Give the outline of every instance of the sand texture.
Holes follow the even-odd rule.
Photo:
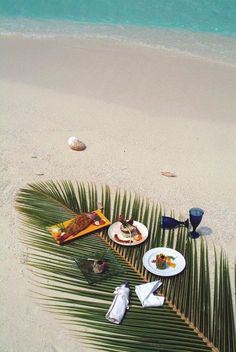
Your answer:
[[[1,288],[0,299],[1,309],[0,352],[55,352],[90,351],[68,335],[67,330],[62,328],[53,315],[46,312],[32,299],[30,273],[25,265],[27,253],[20,241],[22,233],[14,206],[14,198],[18,189],[28,183],[51,179],[73,179],[107,184],[113,187],[117,186],[137,192],[163,204],[166,210],[173,209],[187,217],[189,209],[195,205],[206,210],[201,224],[207,233],[206,238],[227,250],[232,270],[235,256],[236,222],[235,212],[236,198],[236,98],[236,67],[155,49],[124,45],[115,41],[71,39],[38,39],[2,37],[0,41],[0,121],[1,167],[0,186],[1,227],[1,244],[0,248],[1,266],[0,276]],[[84,152],[76,152],[69,149],[67,140],[72,135],[78,136],[88,147]],[[174,172],[178,177],[170,178],[161,175],[162,170]]]

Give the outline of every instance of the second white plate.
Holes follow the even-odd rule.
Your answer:
[[[158,248],[153,248],[144,254],[143,259],[143,264],[146,269],[150,272],[156,275],[161,276],[172,276],[180,273],[185,267],[186,263],[185,259],[182,254],[175,250],[170,248],[164,247],[156,247]],[[158,269],[155,262],[153,262],[158,254],[163,254],[166,256],[170,256],[174,257],[173,263],[177,264],[176,265],[173,269],[173,267],[169,267],[165,269]]]

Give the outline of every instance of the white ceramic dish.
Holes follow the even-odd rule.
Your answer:
[[[150,272],[156,275],[160,276],[164,276],[166,277],[176,275],[180,273],[185,267],[186,263],[185,259],[182,254],[175,250],[170,248],[164,247],[156,247],[158,248],[153,248],[144,254],[143,259],[143,264],[146,269]],[[165,269],[160,269],[156,268],[156,263],[152,261],[156,259],[156,255],[163,253],[166,256],[171,256],[175,258],[171,261],[177,265],[173,268],[174,267],[169,267]]]
[[[145,241],[147,239],[148,235],[148,231],[147,227],[143,224],[137,221],[135,221],[134,220],[133,225],[137,227],[138,231],[141,233],[142,237],[142,239],[138,241],[138,240],[133,239],[132,243],[129,239],[129,235],[125,236],[122,232],[120,228],[121,226],[121,221],[120,223],[119,221],[114,223],[109,227],[108,232],[108,234],[111,240],[112,240],[118,244],[125,246],[133,246],[138,245]],[[119,240],[118,240],[116,235],[118,235]],[[122,240],[126,241],[128,242],[122,242]]]

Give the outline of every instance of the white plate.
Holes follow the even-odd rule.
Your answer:
[[[143,259],[143,264],[146,269],[150,272],[156,275],[161,276],[172,276],[180,273],[185,267],[186,263],[185,259],[182,254],[175,250],[170,248],[164,247],[158,247],[150,250],[144,254]],[[157,255],[162,253],[166,256],[171,256],[175,258],[173,261],[176,265],[175,268],[169,267],[165,269],[157,269],[156,267],[156,263],[151,261],[155,260],[156,256]]]
[[[121,221],[120,223],[119,221],[114,223],[109,227],[108,232],[108,234],[111,240],[112,240],[118,244],[125,246],[132,246],[140,244],[146,240],[148,236],[148,231],[147,227],[143,224],[137,221],[135,221],[134,220],[133,225],[137,227],[138,231],[142,234],[142,239],[139,241],[135,241],[134,239],[133,243],[121,243],[121,242],[116,240],[115,236],[116,234],[122,238],[124,237],[120,228],[121,226]],[[126,238],[126,240],[129,240],[129,238]]]

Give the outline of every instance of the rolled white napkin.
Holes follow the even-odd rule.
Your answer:
[[[142,304],[143,307],[155,307],[162,306],[164,303],[164,297],[162,296],[155,295],[153,294],[162,284],[161,280],[139,285],[135,287],[135,291]]]
[[[128,308],[129,300],[129,296],[130,292],[129,285],[126,283],[120,286],[116,287],[115,292],[114,290],[115,297],[106,315],[106,319],[113,323],[118,324],[120,324],[124,316],[126,311],[129,307]]]

